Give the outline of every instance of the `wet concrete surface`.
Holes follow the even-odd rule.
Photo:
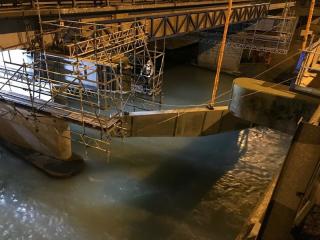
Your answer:
[[[86,168],[82,173],[70,179],[59,180],[51,178],[21,160],[1,147],[0,170],[0,239],[91,239],[138,240],[162,239],[183,240],[195,239],[199,240],[234,239],[240,229],[266,188],[274,173],[278,171],[288,149],[291,136],[272,130],[258,127],[253,129],[197,138],[142,138],[114,139],[111,148],[111,157],[91,149],[86,156],[82,146],[74,144],[75,151],[85,156]],[[164,102],[168,104],[187,104],[202,103],[210,98],[213,76],[212,72],[187,65],[167,69],[165,77]],[[223,74],[220,93],[230,88],[233,77]]]

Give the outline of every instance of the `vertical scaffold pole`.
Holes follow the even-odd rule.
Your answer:
[[[302,50],[303,52],[306,48],[308,38],[310,29],[310,27],[312,20],[314,9],[315,4],[315,0],[311,0],[309,12],[308,18],[305,31],[304,35],[304,39],[302,45]]]
[[[228,0],[228,6],[227,10],[225,23],[223,35],[219,52],[217,63],[217,67],[215,76],[214,83],[211,100],[208,107],[213,108],[214,106],[217,94],[218,86],[219,86],[220,72],[221,70],[224,53],[226,42],[230,19],[232,12],[232,0]]]

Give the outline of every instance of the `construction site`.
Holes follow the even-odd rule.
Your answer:
[[[0,2],[0,239],[117,239],[182,239],[220,239],[320,240],[320,4],[316,0],[305,1],[279,0],[275,1],[251,0],[192,0],[188,1],[144,0],[69,1],[14,0]]]

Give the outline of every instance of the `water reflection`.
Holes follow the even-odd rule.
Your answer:
[[[283,146],[287,144],[289,137],[267,129],[253,129],[249,131],[234,132],[210,137],[189,139],[183,138],[176,139],[174,146],[171,138],[152,139],[140,138],[114,142],[113,154],[118,153],[108,164],[103,156],[90,150],[86,171],[72,179],[59,181],[47,177],[40,172],[6,152],[2,158],[0,176],[1,181],[0,216],[1,233],[4,239],[22,239],[30,236],[35,239],[233,239],[249,212],[257,201],[284,157],[286,150]],[[239,139],[247,134],[247,143],[245,146]],[[149,145],[149,151],[142,151]]]

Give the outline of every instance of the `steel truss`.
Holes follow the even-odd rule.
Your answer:
[[[103,21],[106,23],[117,23],[121,25],[127,24],[133,21],[139,21],[145,25],[146,31],[151,39],[157,39],[181,35],[192,32],[197,32],[224,26],[225,20],[226,9],[224,6],[223,8],[209,9],[201,11],[187,12],[170,14],[160,15],[155,15],[148,17],[138,18],[140,17],[124,19]],[[254,21],[263,17],[267,16],[269,5],[269,3],[263,3],[259,4],[247,4],[243,6],[239,6],[233,7],[231,17],[230,24],[243,23],[243,22]]]

